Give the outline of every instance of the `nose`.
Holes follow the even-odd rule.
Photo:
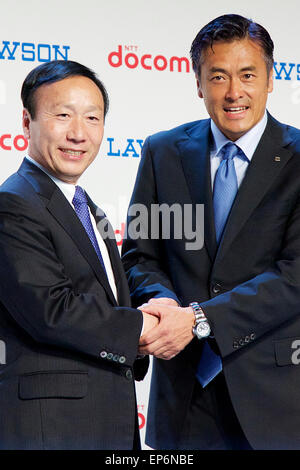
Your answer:
[[[239,78],[232,78],[229,82],[228,88],[226,94],[226,100],[233,102],[243,97],[244,93],[242,84]]]
[[[85,128],[84,124],[80,118],[81,117],[74,116],[70,122],[67,133],[67,139],[75,143],[80,143],[86,141]]]

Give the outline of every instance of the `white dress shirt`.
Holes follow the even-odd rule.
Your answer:
[[[106,245],[99,232],[97,228],[95,220],[89,208],[88,208],[92,224],[96,237],[101,253],[106,271],[109,283],[116,300],[118,300],[117,296],[117,292],[115,280],[109,256],[108,251]],[[35,165],[47,174],[59,188],[61,190],[75,212],[75,210],[72,201],[75,194],[75,186],[76,185],[64,182],[50,174],[44,167],[27,155],[26,158]]]
[[[237,140],[234,143],[243,150],[247,160],[236,157],[233,159],[237,176],[238,186],[239,187],[245,175],[246,171],[267,124],[267,113],[265,112],[264,116],[257,124],[241,137]],[[224,145],[231,141],[222,133],[211,119],[211,129],[213,137],[213,144],[210,152],[211,164],[211,173],[212,189],[213,187],[215,175],[221,162],[221,156],[220,152]]]

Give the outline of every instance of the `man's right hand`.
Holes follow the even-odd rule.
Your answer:
[[[176,300],[172,299],[173,298],[162,297],[160,298],[152,298],[147,302],[148,303],[143,305],[153,304],[160,305],[162,305],[160,304],[171,306],[179,306],[179,305]],[[141,306],[140,308],[141,310],[143,306]]]
[[[150,314],[143,311],[143,305],[142,306],[138,307],[138,309],[142,310],[144,322],[142,331],[141,336],[144,335],[159,324],[159,317],[155,315]],[[149,299],[148,303],[144,305],[161,305],[161,304],[169,306],[178,306],[178,304],[174,299],[170,298],[160,297],[162,298],[153,298]]]
[[[142,311],[143,317],[143,322],[144,320],[143,326],[143,330],[141,333],[142,336],[151,330],[159,324],[159,317],[155,315],[150,314]]]
[[[194,337],[192,329],[194,324],[195,318],[193,310],[190,306],[185,308],[160,304],[149,303],[148,306],[142,305],[143,313],[150,313],[159,316],[159,325],[148,333],[143,333],[140,339],[139,348],[139,354],[146,355],[153,355],[158,358],[167,360],[171,359],[186,347],[188,343],[190,343]]]

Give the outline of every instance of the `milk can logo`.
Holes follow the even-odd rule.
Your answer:
[[[139,47],[135,45],[118,45],[116,49],[110,52],[108,56],[108,61],[110,66],[115,68],[124,67],[131,69],[141,68],[142,69],[151,71],[155,70],[160,71],[180,72],[189,73],[191,70],[191,65],[190,60],[186,57],[172,56],[168,57],[163,54],[159,54],[155,55],[148,52],[145,53],[140,51]]]
[[[34,61],[41,62],[48,62],[52,60],[69,60],[69,54],[70,46],[66,45],[62,45],[43,43],[37,43],[25,42],[2,40],[4,41],[0,41],[0,60],[4,60],[13,61],[18,60],[34,62]]]

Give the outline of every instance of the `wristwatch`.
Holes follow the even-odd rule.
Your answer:
[[[194,302],[193,302],[188,305],[193,309],[193,310],[195,317],[195,323],[192,329],[193,334],[199,339],[207,338],[210,334],[211,333],[211,329],[207,319],[202,309],[199,304],[200,303]]]

